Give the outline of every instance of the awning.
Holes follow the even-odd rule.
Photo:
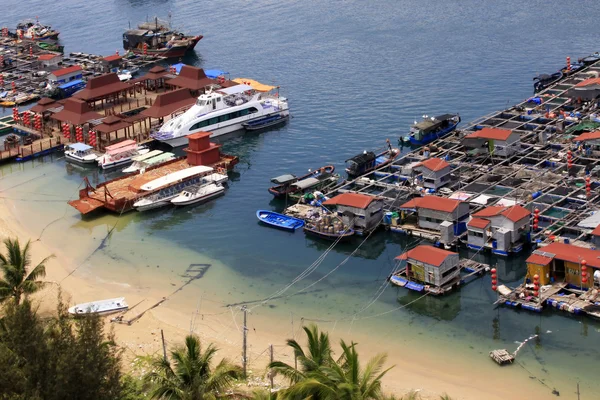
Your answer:
[[[93,148],[93,147],[83,143],[74,143],[67,146],[75,151],[86,151]]]
[[[205,69],[204,71],[207,77],[214,79],[220,76],[228,75],[230,73],[225,71],[217,69],[213,69],[207,70]]]
[[[253,90],[252,86],[241,84],[225,88],[218,89],[217,91],[225,95],[230,95],[240,93],[251,90]]]
[[[271,179],[271,182],[277,184],[288,184],[297,180],[297,177],[291,174],[286,174]]]
[[[319,180],[315,178],[310,177],[305,179],[304,179],[293,184],[293,186],[298,188],[302,190],[312,187],[316,185],[320,182]]]
[[[239,84],[243,84],[251,86],[254,90],[261,92],[268,92],[273,90],[279,87],[280,86],[274,86],[263,84],[255,80],[244,78],[237,78],[233,79],[233,81]]]

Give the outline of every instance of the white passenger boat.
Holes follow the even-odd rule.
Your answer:
[[[122,172],[127,173],[133,172],[147,168],[152,165],[174,158],[174,155],[171,153],[166,153],[160,150],[154,150],[144,154],[140,155],[132,158],[133,164],[130,166],[122,170]],[[166,158],[161,156],[166,155]]]
[[[96,163],[98,156],[94,151],[93,147],[83,143],[74,143],[66,146],[65,157],[68,161],[72,161],[81,164],[92,164]]]
[[[179,195],[171,200],[172,205],[182,206],[205,202],[215,198],[223,194],[225,190],[225,187],[217,183],[209,183],[209,184],[193,186],[186,190],[185,190]]]
[[[105,147],[106,153],[97,159],[98,164],[101,168],[106,169],[112,168],[132,162],[132,158],[136,156],[148,153],[150,150],[144,146],[140,146],[133,140],[124,140],[124,141]]]
[[[206,93],[199,96],[195,105],[184,113],[168,121],[155,133],[150,135],[155,139],[175,147],[183,146],[188,144],[187,135],[202,131],[211,132],[211,138],[239,130],[244,129],[244,125],[254,121],[276,116],[285,117],[289,116],[288,99],[256,90],[251,85],[239,84],[233,86]],[[277,88],[260,85],[272,90]]]
[[[121,298],[116,298],[96,301],[85,303],[78,304],[68,309],[68,312],[73,315],[81,315],[102,314],[106,314],[121,311],[128,309],[128,305],[124,297],[119,297]]]

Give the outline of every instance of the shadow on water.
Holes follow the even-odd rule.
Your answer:
[[[357,236],[346,242],[338,242],[333,249],[334,252],[345,255],[351,255],[354,251],[354,256],[365,259],[375,260],[379,258],[386,248],[385,240],[382,240],[382,236],[385,232],[376,232],[357,249],[357,248],[365,238]],[[306,236],[306,247],[315,249],[319,252],[322,252],[328,249],[332,244],[332,242],[319,238],[310,236]]]
[[[404,288],[394,288],[398,291],[397,303],[403,306],[410,304],[405,308],[412,312],[438,320],[451,321],[455,319],[461,312],[461,297],[460,290],[442,297],[426,296],[422,298],[423,294],[414,292]]]

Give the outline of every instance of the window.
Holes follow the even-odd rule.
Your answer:
[[[484,236],[482,232],[475,231],[471,230],[468,230],[468,235],[474,237],[482,238]]]
[[[190,133],[191,132],[207,126],[209,125],[213,125],[218,123],[227,121],[245,116],[249,114],[259,112],[254,106],[248,109],[244,109],[226,114],[196,123],[189,128]],[[204,101],[199,100],[197,104],[201,102]],[[220,98],[216,99],[220,101]]]
[[[221,102],[221,98],[219,98],[221,97],[217,98],[217,102]]]

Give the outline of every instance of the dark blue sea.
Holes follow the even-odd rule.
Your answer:
[[[330,244],[260,226],[254,216],[257,209],[283,210],[285,203],[274,201],[267,191],[272,177],[286,173],[302,174],[311,168],[333,163],[342,173],[344,160],[365,150],[381,149],[389,138],[394,144],[420,116],[459,112],[464,122],[504,108],[532,95],[532,76],[558,71],[568,55],[574,60],[600,50],[597,28],[599,14],[597,1],[568,2],[552,0],[486,2],[473,0],[323,1],[260,1],[120,0],[88,1],[4,0],[0,25],[13,28],[20,19],[37,17],[59,30],[61,43],[69,50],[106,55],[122,50],[121,33],[129,26],[156,15],[164,18],[171,12],[173,25],[187,33],[205,35],[185,62],[208,69],[223,69],[235,77],[243,77],[281,86],[281,94],[289,99],[292,117],[288,125],[275,130],[233,138],[224,143],[223,151],[241,157],[225,196],[209,204],[189,209],[166,209],[156,212],[84,220],[64,202],[76,192],[84,175],[94,182],[105,178],[96,170],[75,170],[54,156],[25,166],[0,166],[0,187],[8,197],[32,209],[40,228],[59,217],[64,219],[44,233],[44,239],[55,245],[60,235],[87,236],[98,242],[116,221],[118,228],[101,251],[130,265],[168,263],[175,275],[186,269],[194,257],[219,262],[221,274],[210,271],[187,294],[195,308],[198,290],[227,305],[264,299],[283,288],[324,254]],[[580,381],[583,399],[599,398],[600,386],[596,378],[600,351],[600,323],[547,310],[541,316],[495,306],[488,276],[443,299],[427,298],[398,310],[393,310],[420,297],[403,290],[384,286],[385,279],[393,269],[393,260],[408,243],[401,237],[380,231],[361,245],[361,239],[332,249],[318,269],[254,312],[258,316],[283,318],[287,327],[291,318],[320,321],[324,329],[338,329],[345,322],[343,334],[359,334],[391,350],[403,344],[430,354],[433,347],[451,359],[462,357],[471,364],[475,379],[497,379],[510,387],[513,378],[530,385],[539,396],[517,398],[553,398],[552,389],[559,390],[561,398],[575,399],[575,384]],[[523,349],[517,365],[501,369],[491,363],[486,353],[495,348],[513,349],[533,333],[541,336]],[[500,282],[514,286],[524,278],[524,259],[483,259],[498,266]],[[26,201],[26,193],[45,192],[49,203]],[[20,181],[43,178],[13,189]],[[91,258],[88,270],[100,269]],[[130,274],[147,271],[137,265]],[[316,282],[307,291],[289,296]]]

